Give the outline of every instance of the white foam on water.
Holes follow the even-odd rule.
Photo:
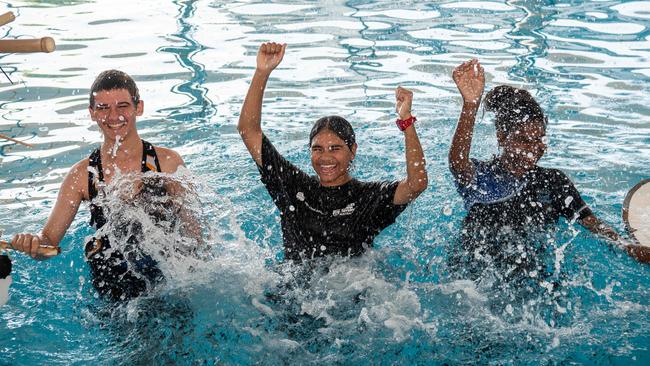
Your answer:
[[[248,240],[240,229],[232,210],[233,204],[221,197],[213,203],[204,202],[210,196],[208,188],[200,178],[192,175],[187,169],[181,168],[175,175],[150,172],[143,174],[122,174],[118,172],[109,185],[103,188],[103,195],[98,195],[96,203],[102,205],[108,223],[95,233],[96,237],[107,236],[112,247],[106,252],[119,251],[125,254],[129,266],[136,266],[136,261],[144,256],[151,256],[166,279],[162,286],[157,286],[152,296],[163,293],[198,290],[203,291],[207,288],[213,288],[215,292],[239,296],[261,297],[269,282],[276,282],[277,274],[267,270],[265,261],[270,255],[267,250]],[[175,187],[181,194],[176,195],[166,194],[162,196],[148,194],[143,196],[138,193],[144,184],[162,184]],[[253,299],[252,303],[262,312],[270,311],[259,301]],[[134,234],[138,238],[137,248],[128,243],[127,239]]]
[[[482,293],[481,290],[474,281],[462,279],[460,280],[454,280],[450,282],[439,284],[423,284],[421,287],[431,290],[439,291],[446,296],[455,297],[455,295],[461,293],[465,295],[468,301],[479,304],[480,303],[484,303],[488,299],[487,295]]]
[[[301,311],[314,317],[325,319],[330,332],[345,332],[351,323],[360,324],[373,331],[380,332],[388,329],[394,342],[400,342],[410,337],[410,332],[415,329],[421,329],[433,336],[437,330],[435,324],[427,319],[421,307],[419,298],[413,290],[390,282],[373,270],[374,262],[382,256],[376,252],[369,252],[365,257],[348,260],[334,260],[325,274],[314,276],[305,290],[298,295],[302,304]],[[348,309],[345,317],[336,314],[342,309]]]

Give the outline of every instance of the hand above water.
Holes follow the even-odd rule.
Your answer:
[[[411,111],[413,95],[413,92],[407,89],[401,87],[397,87],[395,92],[396,100],[396,112],[398,113],[401,120],[405,120],[411,117]]]
[[[38,235],[30,234],[16,234],[10,244],[11,248],[26,254],[37,260],[42,260],[51,258],[59,254],[60,250],[58,247],[50,246],[48,240]]]
[[[270,74],[280,63],[282,60],[286,50],[287,44],[281,44],[273,42],[268,42],[261,45],[258,51],[257,58],[257,70],[266,74]]]
[[[465,103],[475,103],[478,107],[485,85],[485,79],[484,70],[477,59],[473,59],[463,63],[455,68],[452,74],[453,79],[457,86],[462,96]]]

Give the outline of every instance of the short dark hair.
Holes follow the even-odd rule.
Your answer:
[[[345,119],[339,116],[327,116],[321,118],[315,122],[310,133],[309,140],[310,147],[314,137],[323,130],[328,130],[334,133],[345,142],[345,143],[351,151],[353,146],[356,142],[355,133],[350,123]]]
[[[541,123],[546,129],[547,120],[542,109],[529,92],[525,90],[506,85],[501,85],[494,88],[487,93],[485,99],[485,106],[488,111],[494,112],[496,117],[495,123],[497,130],[507,135],[523,123],[532,122],[536,122]]]
[[[95,95],[101,91],[107,91],[119,89],[126,89],[129,93],[134,104],[137,105],[140,100],[139,92],[135,81],[127,74],[121,71],[112,69],[101,72],[96,78],[93,83],[90,90],[89,103],[90,107],[94,109]]]

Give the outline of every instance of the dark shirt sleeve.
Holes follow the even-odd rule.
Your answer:
[[[583,199],[572,181],[560,170],[553,169],[551,174],[555,175],[554,181],[556,182],[553,187],[555,191],[553,193],[555,197],[554,203],[558,212],[568,220],[583,219],[593,214],[592,212]]]
[[[395,195],[399,182],[395,181],[396,182],[382,182],[372,183],[367,196],[373,201],[370,205],[371,209],[369,220],[370,218],[379,231],[394,223],[396,219],[406,208],[409,204],[397,205],[393,203]]]
[[[269,193],[276,203],[280,204],[279,200],[286,196],[289,187],[297,187],[308,180],[309,176],[287,160],[278,152],[265,135],[262,136],[262,165],[257,166],[261,176],[261,180],[266,187]]]

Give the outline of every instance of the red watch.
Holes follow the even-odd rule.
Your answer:
[[[403,131],[405,130],[412,125],[413,125],[413,123],[417,121],[416,117],[414,116],[412,116],[404,120],[399,119],[399,117],[396,121],[396,124],[401,131]]]

